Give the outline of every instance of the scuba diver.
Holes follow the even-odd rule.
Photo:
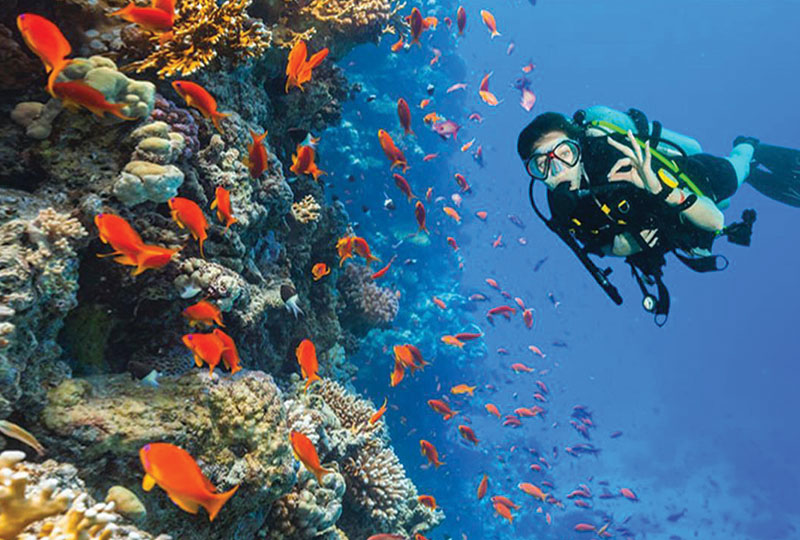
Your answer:
[[[722,211],[744,180],[762,193],[783,203],[800,207],[800,151],[765,144],[752,137],[736,137],[730,156],[722,158],[703,153],[700,144],[691,138],[666,129],[657,121],[650,122],[642,111],[631,109],[625,113],[603,106],[595,106],[576,112],[572,119],[558,113],[550,112],[539,115],[522,130],[518,138],[517,150],[530,177],[529,194],[531,205],[543,222],[565,242],[615,303],[622,304],[622,297],[608,278],[612,268],[600,269],[588,255],[624,257],[643,295],[643,308],[653,313],[657,326],[665,325],[670,307],[669,293],[662,280],[665,255],[670,252],[691,269],[700,272],[718,271],[728,266],[727,258],[710,252],[714,240],[722,235],[735,244],[748,246],[756,213],[751,208],[743,212],[742,221],[725,226]],[[537,206],[534,190],[537,179],[546,185],[550,219]]]

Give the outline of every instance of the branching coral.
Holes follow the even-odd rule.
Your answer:
[[[405,2],[396,3],[392,0],[314,0],[307,6],[300,13],[309,14],[319,21],[332,24],[341,32],[351,34],[355,32],[373,31],[377,29],[385,30],[397,12],[405,6]]]
[[[346,304],[346,310],[352,313],[361,322],[371,326],[379,326],[391,323],[396,316],[399,309],[399,303],[395,293],[391,289],[377,286],[371,279],[371,272],[368,267],[362,265],[348,264],[345,269],[345,273],[340,279],[338,285]]]
[[[309,194],[304,197],[301,201],[292,204],[292,214],[295,220],[300,223],[306,224],[310,222],[318,220],[321,208],[313,196]]]
[[[321,396],[327,405],[331,408],[343,427],[348,429],[355,434],[371,434],[379,430],[383,424],[382,422],[369,423],[369,419],[376,411],[371,403],[348,392],[337,382],[326,379],[314,387],[314,393]]]
[[[158,46],[158,38],[153,38],[152,43],[157,47],[146,58],[128,65],[123,69],[140,72],[150,68],[157,69],[160,77],[170,77],[177,73],[188,75],[208,65],[218,56],[231,58],[235,63],[260,56],[271,44],[271,32],[265,28],[260,20],[249,18],[247,10],[253,0],[228,0],[219,5],[216,0],[183,0],[173,27],[171,39]]]

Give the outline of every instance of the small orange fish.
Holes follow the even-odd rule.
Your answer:
[[[430,234],[426,226],[426,211],[425,207],[422,202],[418,200],[415,205],[414,213],[418,226],[417,234],[423,230],[426,234]]]
[[[536,95],[530,90],[523,87],[521,96],[520,105],[527,111],[531,110],[535,104],[536,100]]]
[[[308,145],[304,145],[298,144],[296,148],[296,153],[292,155],[292,163],[290,170],[296,174],[303,174],[312,175],[316,182],[320,176],[328,173],[318,168],[315,162],[315,152],[314,148]]]
[[[99,237],[102,242],[110,245],[115,250],[111,253],[105,254],[98,254],[98,257],[115,256],[120,255],[127,256],[134,259],[139,252],[144,243],[140,236],[125,219],[113,214],[105,213],[100,213],[95,216],[94,220],[99,232]]]
[[[182,509],[193,514],[197,513],[201,505],[208,512],[210,521],[214,520],[222,507],[237,491],[238,485],[226,492],[220,494],[203,473],[191,455],[180,447],[167,443],[150,443],[141,448],[139,454],[141,463],[145,473],[142,483],[143,491],[150,491],[156,484],[168,494],[170,499]]]
[[[452,346],[460,348],[464,348],[464,342],[460,341],[455,337],[451,335],[446,335],[441,337],[441,341],[446,344]]]
[[[441,52],[438,48],[433,48],[434,55],[432,59],[429,61],[429,65],[432,66],[437,63],[441,57]]]
[[[409,167],[406,159],[402,151],[397,147],[389,134],[384,129],[378,129],[378,136],[380,144],[386,156],[391,163],[390,170],[397,166],[401,167],[404,174]]]
[[[435,399],[427,400],[427,404],[436,412],[442,415],[444,420],[446,421],[458,414],[458,411],[454,411],[450,409],[449,405],[444,401]]]
[[[466,440],[473,443],[475,445],[479,445],[479,440],[474,432],[472,428],[466,425],[459,425],[458,430],[462,437]]]
[[[427,98],[425,98],[421,100],[419,104],[419,108],[423,109],[431,103],[431,100]]]
[[[510,368],[516,372],[526,372],[528,373],[536,371],[534,369],[522,363],[513,363]]]
[[[244,161],[249,171],[252,178],[257,179],[268,169],[268,156],[263,142],[268,134],[266,130],[261,136],[252,130],[249,131],[253,141],[248,147],[248,156]]]
[[[532,71],[535,67],[536,66],[532,63],[530,62],[521,68],[524,73],[528,73]]]
[[[435,17],[429,17],[423,18],[419,9],[415,7],[411,10],[411,14],[405,17],[406,22],[408,23],[411,29],[411,33],[412,39],[411,44],[415,43],[419,46],[421,46],[419,39],[423,31],[431,27],[436,28],[438,21]]]
[[[447,206],[443,206],[443,211],[450,217],[458,223],[462,222],[461,221],[461,218],[457,211],[451,207]]]
[[[80,80],[66,82],[53,82],[52,89],[55,96],[61,100],[65,107],[76,109],[80,107],[84,107],[100,118],[107,112],[124,120],[135,120],[136,118],[125,116],[121,111],[128,103],[111,103],[106,100],[103,93]]]
[[[525,493],[534,497],[544,502],[547,498],[547,494],[546,494],[537,486],[530,483],[524,482],[518,484],[518,488]]]
[[[433,510],[437,509],[437,504],[435,498],[430,495],[420,495],[416,498],[421,504]]]
[[[376,412],[372,414],[369,420],[369,424],[375,424],[385,413],[387,409],[388,398],[384,398],[384,402],[380,408]]]
[[[400,36],[397,42],[393,43],[390,49],[391,49],[392,52],[396,52],[400,50],[404,45],[404,41],[402,36]]]
[[[462,145],[460,149],[462,151],[460,152],[465,152],[474,144],[475,140],[475,138],[473,138],[473,139]]]
[[[447,242],[454,251],[458,251],[459,247],[456,241],[453,237],[447,237],[446,240]]]
[[[108,16],[117,16],[127,21],[138,25],[144,29],[151,32],[168,32],[172,29],[174,20],[174,12],[161,9],[157,7],[139,7],[132,1],[128,6],[108,14]],[[157,3],[157,0],[152,3]]]
[[[234,341],[228,334],[217,328],[213,330],[213,335],[220,339],[224,346],[222,354],[222,361],[230,371],[232,375],[242,369],[240,365],[240,360],[236,346]]]
[[[403,379],[405,374],[405,367],[403,363],[396,358],[395,361],[393,370],[390,377],[390,386],[393,387],[397,386]]]
[[[477,211],[476,214],[477,217],[482,220],[485,221],[488,215],[489,214],[485,211]]]
[[[337,241],[336,247],[340,260],[339,266],[342,266],[343,262],[348,259],[353,257],[353,253],[354,243],[355,236],[350,235],[339,238]]]
[[[410,109],[407,102],[403,98],[399,98],[397,102],[397,112],[400,123],[404,130],[404,134],[406,135],[415,134],[411,128],[411,116]]]
[[[302,463],[308,471],[314,475],[321,486],[322,478],[327,474],[334,472],[333,470],[326,469],[321,466],[317,452],[312,442],[307,436],[300,432],[292,430],[290,434],[290,442],[296,459]]]
[[[427,202],[430,202],[432,198],[433,193],[433,189],[432,187],[428,187],[426,191],[426,193],[425,198]]]
[[[207,237],[208,224],[202,211],[198,205],[192,200],[180,197],[173,197],[168,202],[173,220],[177,223],[180,228],[187,228],[194,238],[199,241],[199,249],[201,255],[204,259],[203,244]]]
[[[462,394],[468,394],[473,397],[475,388],[477,386],[469,386],[466,384],[460,384],[453,386],[450,391],[453,394],[457,395]]]
[[[530,308],[526,309],[522,312],[523,319],[525,326],[529,329],[531,329],[533,325],[533,310]]]
[[[301,374],[306,380],[304,392],[307,391],[309,386],[316,380],[321,380],[318,373],[318,363],[314,344],[308,339],[304,339],[298,346],[295,351],[297,360],[301,368]]]
[[[439,121],[443,119],[434,111],[427,114],[423,117],[423,122],[426,124],[431,124],[439,122]]]
[[[433,444],[423,439],[420,442],[421,454],[427,458],[429,462],[437,468],[445,462],[440,461],[437,449]]]
[[[410,203],[412,199],[416,198],[411,189],[410,185],[406,179],[401,175],[393,172],[393,178],[398,189],[407,197],[407,201]]]
[[[224,327],[221,310],[215,305],[205,300],[201,300],[196,303],[184,309],[182,313],[189,321],[190,328],[198,325],[211,326],[215,324],[219,326]]]
[[[443,310],[447,310],[447,307],[444,301],[443,301],[439,298],[435,296],[434,295],[431,299],[434,304],[438,307]]]
[[[131,256],[127,255],[122,255],[115,258],[114,261],[124,265],[134,266],[131,276],[136,276],[149,269],[157,269],[167,265],[175,254],[180,250],[174,250],[154,245],[143,244],[138,251],[138,252]]]
[[[307,48],[306,43],[302,40],[298,40],[293,47],[289,54],[286,70],[287,79],[284,91],[288,93],[290,87],[295,86],[299,88],[303,91],[302,85],[311,80],[312,74],[312,70],[320,65],[329,52],[329,48],[324,48],[317,52],[307,59]]]
[[[200,368],[205,361],[209,366],[209,374],[213,375],[214,368],[219,364],[225,345],[218,337],[212,333],[204,334],[195,333],[183,335],[182,342],[192,351],[196,365]]]
[[[497,30],[496,21],[493,15],[489,11],[485,10],[481,10],[480,14],[483,21],[491,33],[491,38],[501,35]]]
[[[314,281],[318,281],[323,277],[331,273],[331,270],[326,263],[322,262],[314,264],[311,271]]]
[[[218,220],[225,224],[225,231],[227,231],[231,225],[239,221],[233,217],[229,193],[224,187],[218,186],[215,191],[215,198],[209,208],[218,210],[216,213]]]
[[[356,254],[364,258],[367,266],[369,266],[373,262],[380,262],[380,259],[372,254],[370,247],[366,240],[364,238],[356,236],[352,239],[353,245],[353,249]]]
[[[455,83],[446,89],[446,93],[450,93],[458,90],[462,90],[466,88],[468,84],[464,83]]]
[[[57,26],[49,20],[41,16],[31,13],[22,13],[17,18],[17,25],[25,43],[30,49],[43,63],[48,74],[47,89],[51,96],[56,97],[53,89],[53,85],[58,75],[69,62],[66,58],[72,51],[71,46]]]
[[[485,405],[486,410],[491,414],[497,417],[497,418],[501,418],[501,415],[498,409],[494,404],[489,403]]]
[[[487,491],[488,485],[488,475],[484,474],[480,483],[477,490],[477,499],[480,500],[484,497]]]
[[[493,507],[498,514],[509,521],[509,523],[513,523],[513,516],[509,508],[503,504],[499,502],[493,503]]]
[[[382,277],[387,273],[395,259],[396,259],[396,255],[393,255],[386,266],[371,275],[371,279],[374,280],[378,279]]]
[[[196,109],[208,120],[209,118],[219,132],[223,133],[220,123],[220,119],[229,116],[229,113],[222,113],[217,110],[218,104],[211,94],[198,84],[187,80],[172,81],[172,87],[185,101],[187,105]]]

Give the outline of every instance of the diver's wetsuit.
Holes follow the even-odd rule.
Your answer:
[[[596,211],[598,206],[595,202],[584,201],[576,206],[558,204],[552,192],[548,192],[548,200],[553,218],[565,225],[566,229],[576,229],[571,223],[574,217],[584,225],[579,227],[576,235],[589,251],[598,254],[602,253],[602,247],[612,245],[615,235],[624,232],[637,232],[628,227],[621,227]],[[671,158],[706,196],[717,204],[733,195],[738,187],[736,172],[732,164],[726,159],[707,154],[690,155]],[[589,180],[589,187],[582,184],[581,188],[610,185],[607,175],[618,160],[626,156],[608,143],[607,136],[582,136],[580,141],[584,169]],[[715,233],[701,230],[690,223],[681,220],[676,211],[674,216],[670,216],[671,244],[687,251],[693,248],[710,249]],[[605,201],[600,195],[601,202],[615,208],[621,197],[633,204],[648,205],[645,214],[656,205],[662,208],[664,204],[648,192],[627,182],[619,182],[623,194]],[[609,216],[615,219],[632,217],[637,213],[618,214]],[[616,135],[615,140],[628,144],[627,139]],[[641,222],[641,211],[638,218],[632,221]],[[650,228],[651,224],[638,229]],[[654,167],[658,164],[654,158]]]

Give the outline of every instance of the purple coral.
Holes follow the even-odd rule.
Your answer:
[[[154,108],[151,114],[150,119],[158,121],[162,121],[170,125],[172,131],[179,133],[184,136],[186,143],[183,153],[181,157],[189,159],[199,148],[198,126],[190,112],[186,109],[178,107],[175,103],[165,98],[159,94],[156,94]]]

